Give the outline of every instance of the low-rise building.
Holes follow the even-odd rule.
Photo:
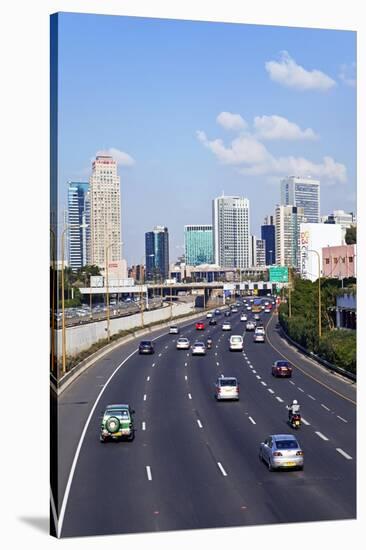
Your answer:
[[[322,248],[322,273],[323,277],[326,277],[342,279],[350,277],[357,277],[356,260],[356,245],[341,245],[339,246],[328,246]]]

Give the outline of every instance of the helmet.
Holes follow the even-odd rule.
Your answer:
[[[294,406],[295,405],[299,403],[298,402],[295,398],[293,401]]]

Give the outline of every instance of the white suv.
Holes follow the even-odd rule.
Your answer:
[[[229,347],[230,351],[242,351],[243,349],[243,337],[240,335],[232,335],[230,338],[229,343]]]

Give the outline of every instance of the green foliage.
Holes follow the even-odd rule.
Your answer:
[[[357,242],[357,227],[355,226],[351,226],[351,227],[346,229],[346,233],[345,238],[346,244],[356,244]]]
[[[319,342],[318,315],[318,281],[312,282],[308,280],[304,280],[294,275],[291,296],[291,319],[289,315],[289,302],[281,304],[279,310],[279,321],[283,329],[289,337],[308,350],[317,354],[329,362],[352,372],[356,372],[356,334],[348,331],[334,330],[333,320],[329,314],[329,308],[336,305],[336,297],[341,294],[355,291],[355,281],[350,279],[343,281],[345,288],[341,289],[341,282],[337,279],[321,279],[321,316],[322,336]]]

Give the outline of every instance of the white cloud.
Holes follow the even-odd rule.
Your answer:
[[[209,140],[204,131],[197,131],[196,135],[199,141],[212,152],[221,163],[235,166],[241,174],[257,176],[265,176],[271,179],[275,176],[285,176],[291,174],[302,176],[310,175],[314,177],[318,177],[323,183],[333,184],[338,183],[345,183],[347,180],[347,171],[345,165],[336,162],[332,157],[326,156],[323,158],[321,163],[315,163],[305,158],[289,156],[275,158],[255,136],[247,135],[242,135],[232,141],[227,147],[221,139]]]
[[[283,117],[276,115],[269,116],[255,117],[254,122],[254,127],[258,138],[268,140],[284,139],[289,140],[299,140],[304,139],[313,140],[318,138],[314,131],[310,128],[303,130],[296,124]]]
[[[345,64],[341,65],[339,72],[339,79],[346,85],[351,87],[355,87],[356,85],[356,64],[354,61],[351,65],[347,65]]]
[[[286,51],[282,51],[280,61],[269,61],[265,63],[265,67],[271,79],[272,80],[287,87],[299,90],[310,90],[327,91],[336,85],[335,81],[323,72],[317,69],[307,70],[295,62]]]
[[[100,155],[108,155],[112,156],[115,161],[116,161],[118,165],[123,166],[132,166],[135,164],[135,160],[127,153],[119,150],[115,148],[110,148],[106,150],[103,150],[99,151],[95,154]]]
[[[244,129],[248,126],[246,122],[239,114],[235,114],[228,112],[221,112],[217,117],[216,121],[224,128],[230,130],[239,130]]]

